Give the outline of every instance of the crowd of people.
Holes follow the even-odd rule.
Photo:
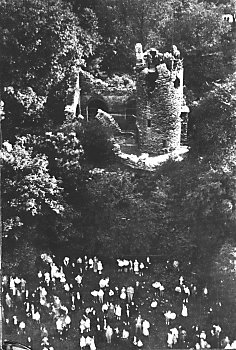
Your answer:
[[[208,297],[209,292],[207,285],[199,287],[185,277],[178,261],[167,261],[165,265],[166,273],[172,273],[176,278],[174,286],[167,286],[162,280],[154,279],[157,275],[154,265],[149,257],[142,260],[134,259],[117,259],[112,266],[95,257],[80,257],[73,259],[67,256],[57,262],[55,257],[48,254],[41,254],[37,266],[38,272],[34,284],[18,276],[3,276],[3,315],[5,334],[12,332],[24,337],[34,349],[51,350],[56,349],[55,343],[73,339],[77,349],[86,349],[95,350],[103,347],[105,343],[112,349],[117,347],[126,348],[145,348],[149,343],[151,337],[164,337],[168,348],[182,348],[202,349],[215,348],[236,349],[236,341],[226,335],[219,324],[213,321],[205,330],[195,322],[191,325],[191,309],[197,299],[202,301],[204,313],[208,316],[214,314],[214,308],[220,308],[222,304],[219,300],[209,308]],[[160,334],[164,328],[166,334]]]

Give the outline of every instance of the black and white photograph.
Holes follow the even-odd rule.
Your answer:
[[[0,350],[154,350],[173,349],[205,350],[236,349],[236,0],[0,0]]]

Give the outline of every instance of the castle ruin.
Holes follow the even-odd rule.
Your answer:
[[[179,150],[180,145],[187,145],[187,125],[189,108],[185,105],[183,93],[183,61],[180,56],[180,53],[174,45],[171,52],[161,53],[157,50],[152,48],[143,53],[142,44],[136,44],[136,84],[134,84],[126,78],[120,78],[122,83],[115,85],[113,81],[97,79],[87,72],[81,69],[73,88],[69,96],[69,104],[64,108],[67,115],[71,114],[77,116],[81,116],[85,122],[93,120],[95,118],[100,121],[105,119],[113,120],[112,125],[116,122],[120,130],[117,140],[123,153],[135,154],[147,153],[151,156],[157,156]],[[107,119],[108,113],[111,117]]]
[[[136,87],[136,97],[137,107],[136,122],[139,134],[139,147],[141,151],[153,155],[167,153],[175,150],[180,147],[181,137],[181,123],[182,125],[182,137],[186,130],[188,107],[184,105],[183,90],[183,61],[180,57],[180,51],[173,45],[171,52],[161,53],[153,47],[143,53],[142,45],[138,43],[135,48],[136,52],[136,72],[137,76]]]

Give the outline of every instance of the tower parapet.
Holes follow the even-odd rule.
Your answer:
[[[141,44],[136,44],[135,50],[136,52],[136,64],[137,82],[136,86],[137,96],[137,125],[139,132],[139,147],[142,152],[147,152],[151,154],[161,154],[175,150],[180,146],[181,134],[181,111],[183,103],[183,62],[180,56],[180,52],[174,44],[171,52],[161,53],[153,47],[143,53]]]

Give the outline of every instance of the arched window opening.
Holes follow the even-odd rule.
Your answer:
[[[107,104],[102,100],[100,99],[93,99],[89,101],[88,106],[88,120],[93,120],[95,117],[97,113],[98,109],[100,109],[104,111],[105,112],[109,112]]]
[[[177,76],[174,82],[174,86],[175,88],[179,88],[180,86],[180,80]]]

